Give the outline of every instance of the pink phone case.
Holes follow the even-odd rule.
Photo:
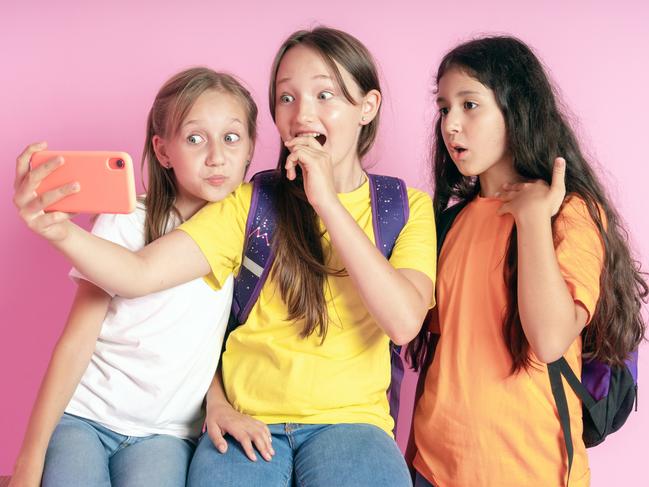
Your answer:
[[[64,164],[59,167],[41,182],[37,191],[39,195],[45,192],[63,185],[77,181],[80,185],[80,191],[64,198],[48,207],[45,211],[60,211],[72,213],[129,213],[134,210],[136,201],[133,165],[130,155],[124,152],[112,151],[42,151],[33,154],[30,162],[32,170],[56,156],[63,156]]]

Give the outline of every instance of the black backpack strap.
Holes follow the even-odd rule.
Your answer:
[[[565,445],[568,461],[567,485],[569,485],[570,476],[574,453],[574,449],[572,439],[570,421],[570,416],[565,391],[563,386],[561,370],[557,362],[547,364],[551,389],[557,408]]]
[[[459,214],[471,200],[465,200],[452,205],[454,206],[449,207],[436,216],[437,249],[437,256],[438,260],[445,239],[454,221]]]
[[[570,415],[564,387],[563,385],[562,376],[566,378],[566,380],[585,406],[589,408],[594,405],[595,401],[576,375],[563,356],[557,361],[547,364],[548,371],[552,393],[557,409],[564,439],[564,443],[568,459],[568,465],[567,486],[569,482],[574,453],[574,448],[572,438],[570,422]]]
[[[563,357],[553,363],[556,363],[561,373],[585,407],[589,409],[593,407],[596,402],[588,390],[574,372],[564,357]]]
[[[553,397],[556,404],[565,444],[568,460],[568,484],[570,476],[574,453],[574,449],[572,440],[569,411],[565,391],[561,377],[563,376],[581,401],[584,407],[589,410],[594,407],[596,402],[587,389],[582,383],[572,369],[564,357],[560,357],[557,361],[547,364]]]

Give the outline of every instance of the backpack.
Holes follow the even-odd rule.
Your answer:
[[[231,332],[246,321],[251,310],[258,298],[270,271],[275,256],[272,244],[272,239],[276,226],[273,195],[277,181],[281,176],[275,169],[256,173],[251,180],[253,187],[251,205],[246,223],[244,248],[240,270],[234,281],[233,303],[224,343]],[[409,205],[405,183],[400,179],[392,177],[368,174],[370,188],[373,228],[376,246],[386,258],[389,258],[397,239],[409,216]],[[389,398],[390,412],[395,422],[395,436],[399,409],[400,395],[404,372],[404,366],[400,347],[390,342],[391,364],[391,383],[387,393]]]
[[[583,422],[583,433],[582,437],[586,447],[593,447],[603,442],[608,434],[615,432],[623,425],[630,414],[635,403],[637,411],[637,385],[638,351],[630,354],[623,367],[614,367],[597,360],[583,360],[581,381],[563,357],[554,362],[547,364],[552,393],[556,404],[568,459],[568,480],[570,473],[574,452],[570,424],[570,418],[562,377],[564,377],[574,392],[582,402]],[[467,205],[469,201],[463,201],[443,210],[438,221],[438,257],[440,253],[443,242],[455,219],[462,209]]]

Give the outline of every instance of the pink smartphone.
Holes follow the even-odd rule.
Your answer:
[[[49,206],[45,211],[61,211],[71,213],[129,213],[134,210],[136,201],[133,165],[130,155],[124,152],[112,151],[49,151],[37,152],[33,154],[30,162],[32,170],[58,155],[64,157],[64,163],[42,181],[37,190],[39,195],[47,191],[72,182],[80,182],[80,192],[68,196]]]

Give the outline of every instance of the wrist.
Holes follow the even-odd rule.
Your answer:
[[[14,467],[14,475],[21,472],[28,473],[33,473],[42,471],[44,464],[44,455],[37,452],[32,453],[21,453],[16,460]]]
[[[232,410],[234,409],[230,403],[226,399],[222,398],[212,398],[208,397],[207,400],[206,409],[207,409],[213,412],[216,412],[228,410]]]
[[[540,228],[551,225],[551,214],[540,209],[530,209],[530,210],[518,212],[517,214],[513,215],[515,220],[516,225],[518,232],[522,229],[525,230],[529,228]]]
[[[338,196],[334,193],[329,197],[320,201],[317,205],[313,205],[313,207],[316,212],[325,225],[326,227],[329,220],[335,219],[337,214],[341,211],[346,211],[344,207],[338,198]]]

